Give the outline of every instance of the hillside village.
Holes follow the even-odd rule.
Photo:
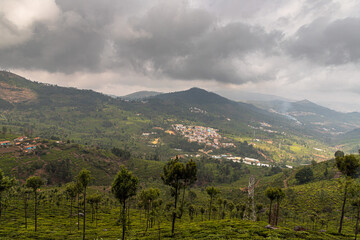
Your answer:
[[[196,126],[188,126],[181,124],[174,124],[172,126],[175,131],[186,138],[190,142],[196,142],[200,144],[204,144],[209,147],[216,148],[214,149],[233,147],[237,147],[232,143],[228,142],[224,142],[221,140],[226,140],[226,138],[221,136],[218,132],[218,129],[210,128],[212,127]]]
[[[35,151],[36,149],[41,148],[46,148],[47,146],[41,142],[39,137],[31,138],[26,137],[28,136],[21,136],[11,140],[13,141],[7,140],[0,140],[0,153],[4,153],[11,152],[19,151],[23,153],[31,153]]]
[[[224,142],[224,140],[229,140],[225,137],[223,137],[218,133],[218,129],[210,128],[212,127],[197,126],[178,124],[172,124],[172,130],[166,130],[160,127],[154,127],[153,130],[160,130],[170,135],[174,135],[178,134],[186,139],[190,143],[195,142],[193,143],[203,144],[211,149],[199,149],[199,151],[208,156],[214,159],[222,160],[226,160],[245,164],[250,165],[262,167],[271,167],[275,165],[270,163],[265,163],[255,158],[236,156],[230,153],[217,155],[212,155],[213,149],[224,149],[232,147],[236,149],[236,144],[229,142]],[[156,147],[160,142],[160,138],[158,137],[154,139],[149,141],[150,146]],[[194,155],[190,154],[181,154],[176,156],[180,158],[191,157],[199,157],[202,155],[198,154]],[[156,132],[146,132],[142,133],[142,137],[148,137],[152,135],[156,135]],[[292,166],[286,165],[287,168],[292,168]]]

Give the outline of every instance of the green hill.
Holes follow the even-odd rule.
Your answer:
[[[201,89],[195,88],[179,92],[158,95],[142,101],[126,101],[114,98],[88,90],[80,90],[33,82],[9,72],[0,72],[0,107],[4,110],[0,116],[0,124],[17,134],[47,138],[59,138],[65,141],[72,140],[77,143],[103,147],[109,149],[114,146],[127,149],[135,154],[160,155],[163,160],[180,153],[175,149],[181,149],[183,154],[191,153],[196,155],[203,146],[195,143],[190,143],[179,134],[171,136],[165,132],[173,129],[172,124],[182,124],[186,126],[202,126],[217,129],[220,135],[238,146],[245,146],[244,142],[255,147],[251,149],[247,147],[235,150],[221,149],[216,154],[229,153],[244,156],[267,159],[286,164],[295,165],[315,159],[319,161],[328,158],[333,152],[322,136],[317,136],[312,129],[307,129],[284,116],[258,108],[250,104],[234,102],[218,95]],[[314,149],[323,149],[322,153]],[[153,142],[158,143],[155,148]]]
[[[260,101],[254,102],[255,105],[267,110],[273,111],[288,117],[302,124],[304,131],[312,133],[313,136],[324,139],[330,143],[334,141],[334,144],[337,140],[336,136],[340,134],[354,129],[360,126],[360,113],[346,113],[338,112],[316,104],[307,100],[305,100],[294,102],[278,100],[264,102]]]
[[[151,97],[156,96],[163,93],[159,92],[151,91],[138,91],[140,92],[136,92],[120,97],[121,99],[130,100],[142,100]]]
[[[40,176],[44,179],[46,179],[48,184],[60,184],[72,181],[79,171],[84,168],[90,170],[94,176],[95,181],[92,183],[98,185],[109,185],[120,166],[124,164],[124,160],[108,151],[86,146],[75,144],[56,143],[56,141],[41,140],[36,150],[26,154],[22,149],[16,147],[0,148],[0,167],[6,174],[11,175],[22,181],[26,180],[29,176],[36,175]]]

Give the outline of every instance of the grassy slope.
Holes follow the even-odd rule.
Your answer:
[[[51,182],[55,184],[64,182],[64,179],[60,179],[63,173],[66,173],[71,180],[83,168],[89,169],[92,173],[95,179],[94,184],[101,185],[106,185],[110,184],[119,167],[123,162],[109,151],[101,150],[75,144],[62,144],[48,143],[49,148],[43,150],[38,156],[33,153],[24,155],[19,152],[0,154],[0,167],[6,174],[10,174],[23,181],[28,177],[34,174],[39,175]],[[53,164],[55,173],[49,171],[47,166],[52,163]],[[69,166],[67,167],[62,166],[64,160],[69,160]]]
[[[249,175],[254,175],[260,180],[255,191],[256,203],[264,204],[265,210],[259,216],[261,221],[267,221],[266,211],[269,202],[264,195],[264,190],[269,186],[284,187],[284,180],[287,179],[289,187],[285,189],[286,197],[282,203],[280,222],[280,229],[274,230],[268,230],[264,228],[265,222],[252,222],[230,219],[208,222],[201,222],[201,217],[199,212],[193,223],[189,221],[187,214],[178,222],[177,239],[203,239],[227,239],[231,237],[235,239],[347,239],[351,236],[339,236],[331,234],[337,230],[341,200],[341,193],[338,186],[338,180],[332,178],[337,173],[333,167],[333,160],[311,166],[314,173],[314,180],[308,184],[297,185],[294,176],[299,169],[287,170],[272,176],[264,176],[270,169],[248,166],[249,172],[245,174],[237,181],[227,184],[215,184],[221,192],[220,197],[236,204],[246,204],[247,192],[239,189],[246,187]],[[74,163],[74,176],[83,167],[90,168],[97,184],[105,184],[105,187],[90,187],[90,193],[100,191],[104,199],[99,216],[98,227],[96,228],[94,223],[89,223],[89,236],[107,239],[114,239],[121,234],[120,226],[115,225],[119,214],[115,199],[110,194],[108,186],[119,165],[118,159],[108,152],[75,145],[66,145],[61,148],[55,147],[49,150],[50,153],[41,157],[42,162],[55,161],[60,158],[71,158]],[[36,234],[32,232],[32,201],[30,201],[29,230],[24,229],[22,214],[22,200],[8,207],[6,217],[5,230],[0,230],[0,235],[15,238],[20,235],[29,239],[62,239],[66,238],[76,239],[82,236],[76,230],[76,217],[72,217],[72,224],[68,220],[69,203],[63,196],[58,206],[54,196],[45,198],[41,204],[40,219],[40,232]],[[171,201],[169,189],[163,185],[160,178],[164,161],[143,160],[134,158],[125,163],[140,179],[140,188],[155,187],[161,188],[161,197],[166,202]],[[156,228],[150,230],[144,235],[144,219],[140,220],[140,213],[132,209],[132,225],[129,235],[131,239],[156,239],[158,235]],[[196,185],[191,189],[197,196],[195,200],[191,202],[199,210],[200,206],[208,206],[208,198],[204,188],[208,185]],[[344,225],[344,233],[349,234],[353,232],[354,221],[352,209],[348,203]],[[170,220],[164,216],[161,225],[163,239],[170,238]],[[106,158],[114,161],[112,170],[108,172],[95,164]],[[17,163],[24,164],[37,160],[36,156],[25,156],[17,159]],[[291,229],[300,225],[311,231],[315,227],[315,232],[295,232]],[[9,158],[3,157],[0,162],[2,168],[12,164]],[[51,194],[53,188],[44,188],[45,195]],[[325,178],[323,174],[326,166],[330,175]],[[327,233],[318,233],[319,229],[327,229]],[[62,192],[64,188],[58,188],[57,192]],[[228,212],[225,218],[229,218]],[[186,200],[190,202],[187,195]],[[90,217],[90,212],[86,215]]]
[[[8,109],[0,114],[0,124],[9,128],[14,132],[19,132],[26,135],[37,135],[47,138],[54,136],[59,137],[64,140],[71,139],[83,144],[87,143],[105,147],[115,146],[128,148],[139,153],[152,152],[152,149],[147,146],[149,142],[141,141],[142,132],[149,132],[153,131],[152,127],[157,126],[171,129],[171,124],[178,123],[200,125],[218,128],[223,136],[238,140],[252,142],[254,137],[260,139],[260,142],[253,142],[258,147],[267,151],[266,155],[277,162],[286,162],[291,165],[314,159],[319,160],[325,160],[320,155],[327,157],[332,150],[319,154],[312,148],[316,147],[328,150],[326,145],[308,136],[298,136],[298,132],[286,121],[281,119],[277,116],[256,108],[251,105],[232,102],[215,94],[199,89],[192,89],[188,91],[161,95],[146,102],[126,102],[114,99],[96,92],[51,86],[29,81],[19,76],[5,72],[0,72],[0,80],[19,87],[30,89],[36,93],[37,99],[30,102],[19,104],[12,104],[13,109]],[[277,134],[249,128],[248,124],[258,126],[260,121],[265,121],[273,124]],[[195,106],[207,110],[208,114],[191,113],[188,108]],[[278,125],[287,126],[285,135],[279,133],[284,130]],[[273,143],[268,143],[267,140],[273,140]],[[168,145],[164,140],[163,144]]]
[[[339,235],[328,233],[321,233],[317,231],[307,231],[297,232],[285,227],[279,227],[279,229],[271,230],[265,228],[266,222],[256,222],[234,219],[229,219],[206,221],[202,221],[203,217],[199,213],[191,222],[187,215],[177,221],[176,228],[176,236],[172,238],[170,234],[171,226],[170,221],[166,218],[167,214],[166,211],[161,218],[160,233],[162,239],[271,239],[349,239],[350,235]],[[18,201],[11,205],[2,219],[0,233],[0,238],[9,239],[81,239],[81,230],[77,231],[77,220],[76,215],[69,217],[70,207],[70,203],[63,198],[59,199],[57,193],[49,189],[44,189],[40,192],[46,197],[41,200],[39,209],[38,227],[39,231],[34,233],[33,207],[31,199],[28,211],[28,229],[25,229],[23,213],[23,205],[22,201]],[[99,210],[97,225],[95,221],[91,222],[91,214],[89,204],[87,214],[87,237],[90,239],[118,239],[121,234],[121,227],[116,223],[119,215],[119,207],[116,202],[110,201],[111,197],[108,193],[98,189],[90,188],[88,192],[100,191],[105,201]],[[131,209],[131,222],[130,229],[128,233],[128,239],[158,239],[159,232],[158,231],[160,225],[156,224],[146,232],[144,215],[137,210]],[[82,229],[82,220],[80,223],[80,229]],[[74,208],[73,213],[77,210]]]

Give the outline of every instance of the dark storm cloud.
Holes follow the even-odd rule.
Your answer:
[[[63,72],[67,73],[84,70],[94,71],[99,69],[99,56],[102,52],[104,45],[104,40],[101,35],[92,29],[88,29],[78,26],[67,27],[57,26],[55,30],[51,29],[44,25],[41,24],[35,27],[32,38],[21,45],[0,50],[0,59],[3,64],[8,67],[16,67],[32,69],[44,69],[51,72]]]
[[[163,8],[158,7],[150,10],[146,16],[133,22],[131,27],[137,31],[144,33],[142,37],[137,38],[130,41],[118,41],[117,46],[119,57],[126,57],[136,69],[145,72],[153,72],[165,74],[169,77],[177,79],[188,80],[200,79],[205,80],[215,80],[221,82],[241,83],[252,79],[244,79],[239,73],[234,65],[233,61],[241,61],[249,53],[259,51],[269,51],[275,46],[276,40],[281,36],[277,33],[266,33],[261,27],[255,27],[245,24],[239,22],[222,25],[217,22],[214,16],[203,10],[180,8],[167,8],[166,12]]]
[[[8,36],[0,40],[0,67],[39,70],[69,74],[79,72],[92,73],[115,72],[119,74],[131,72],[142,75],[149,79],[216,81],[222,83],[233,83],[238,84],[275,79],[280,71],[284,79],[290,79],[287,74],[294,75],[282,67],[291,58],[293,70],[299,64],[299,69],[307,65],[299,62],[303,59],[311,63],[339,65],[349,63],[358,63],[360,56],[359,35],[360,21],[357,17],[334,20],[323,18],[314,21],[310,16],[315,15],[316,8],[311,4],[296,4],[285,1],[268,2],[263,6],[244,1],[240,3],[232,2],[222,6],[220,1],[214,1],[211,5],[207,2],[195,1],[163,0],[152,1],[130,0],[115,1],[111,0],[58,0],[47,7],[56,13],[54,17],[48,16],[37,18],[26,24],[16,24],[16,17],[8,15],[0,15],[0,29]],[[307,16],[307,23],[297,31],[290,28],[293,19],[303,19],[302,16]],[[247,20],[235,18],[236,12],[232,7],[241,8],[241,12],[248,11]],[[268,14],[264,19],[274,19],[274,26],[258,19],[260,13]],[[273,13],[282,15],[273,17]],[[12,0],[5,0],[9,5]],[[330,10],[336,7],[325,7]]]
[[[205,10],[192,8],[186,1],[162,1],[157,5],[145,9],[142,14],[135,14],[141,5],[140,1],[86,0],[73,1],[67,0],[56,1],[61,13],[57,20],[51,25],[42,22],[34,24],[31,37],[27,40],[15,46],[0,49],[0,61],[6,67],[10,67],[30,69],[40,69],[52,72],[70,73],[79,71],[98,72],[109,70],[118,70],[124,67],[133,69],[151,77],[156,76],[168,77],[176,79],[187,80],[199,79],[204,80],[215,80],[221,82],[239,83],[251,80],[244,78],[235,65],[233,61],[243,61],[247,54],[258,51],[266,52],[273,48],[280,34],[266,32],[261,28],[238,22],[222,23],[212,14]]]
[[[178,62],[176,61],[167,68],[167,73],[174,78],[187,79],[212,79],[221,82],[241,83],[248,81],[254,81],[256,76],[253,78],[249,76],[244,76],[238,68],[237,63],[245,61],[247,54],[260,51],[265,53],[272,50],[275,45],[275,40],[280,36],[276,33],[267,34],[260,28],[253,27],[240,23],[233,23],[219,28],[208,33],[195,44],[191,50],[192,54],[184,58],[184,60]]]
[[[289,47],[288,49],[292,56],[297,57],[304,57],[312,61],[327,65],[336,65],[345,64],[351,62],[359,62],[360,58],[360,18],[346,18],[345,19],[341,19],[330,22],[325,19],[319,19],[299,29],[294,38],[294,40],[289,42]]]
[[[100,1],[71,1],[73,8],[71,8],[70,1],[61,0],[57,2],[59,8],[61,12],[56,21],[52,23],[44,22],[35,22],[31,27],[31,36],[28,40],[16,45],[6,48],[0,49],[0,59],[2,66],[9,67],[32,69],[41,69],[52,72],[60,72],[69,73],[79,71],[96,71],[101,69],[100,62],[106,39],[104,37],[103,26],[110,22],[114,12],[113,8],[100,4]]]

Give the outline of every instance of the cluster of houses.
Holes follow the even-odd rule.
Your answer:
[[[200,144],[204,144],[207,146],[212,147],[216,149],[218,149],[222,147],[226,148],[229,147],[237,147],[232,143],[225,143],[220,140],[224,139],[218,132],[218,130],[213,128],[201,126],[186,126],[182,124],[173,124],[172,126],[175,131],[186,138],[190,142],[196,142]]]
[[[250,125],[247,126],[253,129],[259,130],[270,133],[278,133],[277,131],[269,129],[269,128],[273,127],[269,124],[264,122],[260,122],[260,126],[259,127],[255,127]]]
[[[243,163],[249,165],[257,166],[262,167],[272,167],[275,165],[263,163],[259,160],[254,158],[244,157],[233,156],[230,154],[227,155],[225,154],[222,155],[211,155],[212,158],[217,159],[226,159],[234,162]],[[292,169],[293,167],[294,166],[286,165],[286,167]]]
[[[191,113],[196,113],[207,114],[207,111],[201,109],[196,107],[190,107],[189,110]]]
[[[31,139],[25,136],[21,136],[21,137],[16,138],[12,141],[5,140],[1,141],[0,142],[0,147],[5,148],[14,146],[20,148],[23,152],[28,153],[29,153],[35,150],[41,143],[39,143],[37,142],[41,139],[38,137]]]
[[[260,160],[254,158],[244,157],[246,158],[235,156],[233,156],[230,154],[227,155],[225,154],[221,155],[212,155],[211,157],[215,159],[226,159],[235,162],[243,163],[245,164],[257,166],[270,167],[273,165],[263,163],[262,164]]]

